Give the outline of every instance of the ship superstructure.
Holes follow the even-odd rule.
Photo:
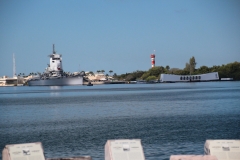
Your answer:
[[[50,59],[50,61],[49,65],[46,69],[45,73],[47,73],[51,75],[52,76],[56,76],[54,77],[61,76],[63,75],[62,62],[62,55],[60,54],[56,54],[54,47],[54,44],[53,46],[53,53],[49,55]]]

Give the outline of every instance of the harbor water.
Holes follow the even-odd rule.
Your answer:
[[[44,148],[44,152],[46,158],[65,157],[69,157],[89,155],[95,160],[104,160],[104,145],[108,139],[141,139],[146,160],[162,160],[169,159],[170,155],[183,154],[205,154],[203,149],[206,139],[240,139],[240,82],[235,82],[212,82],[178,83],[138,84],[127,84],[83,86],[45,87],[31,87],[27,86],[17,87],[0,87],[0,150],[2,150],[6,144],[12,144],[36,142],[42,142]]]

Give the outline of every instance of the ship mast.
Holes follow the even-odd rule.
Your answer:
[[[53,54],[56,54],[55,49],[54,43],[53,45]]]

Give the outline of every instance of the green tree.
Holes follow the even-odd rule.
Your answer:
[[[94,73],[91,71],[88,73],[94,76]]]
[[[149,81],[157,80],[157,77],[155,76],[150,76],[146,78],[146,81],[150,82]]]
[[[101,70],[101,71],[104,75],[105,70]]]
[[[168,73],[170,68],[168,64],[165,68],[166,68],[166,69]]]
[[[111,70],[109,72],[111,77],[111,73],[114,71]]]
[[[209,73],[210,70],[209,69],[207,66],[202,66],[198,69],[197,73],[198,71],[198,74],[202,74]]]
[[[217,72],[220,67],[221,66],[218,66],[214,65],[214,66],[209,68],[210,70],[210,72]]]
[[[177,72],[181,69],[175,68],[171,68],[169,71],[170,74],[176,74],[176,72]]]
[[[157,77],[162,73],[164,73],[164,67],[162,66],[155,66],[157,67],[150,68],[148,72],[149,72],[149,76],[153,76]]]
[[[240,63],[238,62],[232,62],[234,63],[230,63],[226,65],[221,65],[223,66],[219,67],[218,71],[220,79],[221,78],[233,78],[235,80],[240,80]]]
[[[128,74],[125,79],[127,81],[132,81],[136,79],[134,77],[133,74]]]
[[[133,72],[133,75],[134,79],[132,80],[136,80],[141,78],[141,76],[146,72],[142,71],[136,70],[138,71]]]
[[[189,59],[189,62],[185,64],[185,66],[184,70],[189,72],[189,74],[194,74],[196,66],[196,63],[197,65],[194,55],[193,57]]]
[[[197,65],[194,55],[191,59],[190,57],[189,63],[190,67],[190,74],[193,74],[195,70],[196,66],[196,63]]]
[[[149,72],[145,72],[141,77],[141,79],[146,80],[150,75],[150,73]]]
[[[190,73],[190,65],[191,64],[187,63],[185,65],[184,71],[186,71]]]

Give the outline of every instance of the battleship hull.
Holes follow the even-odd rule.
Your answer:
[[[61,86],[78,85],[82,85],[83,83],[83,77],[81,76],[78,76],[74,77],[62,77],[58,78],[44,79],[37,79],[33,80],[33,79],[28,81],[28,85],[31,86]]]

